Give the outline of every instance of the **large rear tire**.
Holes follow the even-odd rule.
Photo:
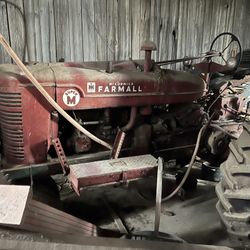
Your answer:
[[[244,124],[244,131],[238,140],[233,140],[230,144],[230,153],[228,159],[222,164],[221,169],[222,179],[216,187],[216,192],[219,200],[216,206],[221,219],[222,225],[224,225],[232,240],[234,245],[240,247],[250,247],[250,124]]]

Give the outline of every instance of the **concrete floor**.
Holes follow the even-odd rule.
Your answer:
[[[127,186],[90,188],[82,191],[80,198],[69,190],[67,187],[63,186],[61,196],[65,210],[74,215],[95,223],[103,228],[118,229],[109,210],[103,201],[104,196],[107,203],[120,215],[131,232],[152,231],[154,227],[154,203],[144,199],[142,195],[153,201],[155,189],[154,184],[154,180],[149,179],[138,182],[131,183]],[[166,233],[176,235],[189,243],[226,246],[232,247],[227,235],[221,226],[215,207],[217,200],[214,189],[214,184],[199,184],[196,190],[187,194],[185,200],[180,199],[178,196],[162,204],[160,231]],[[4,239],[25,240],[31,238],[31,240],[47,241],[49,240],[38,233],[33,239],[32,234],[24,234],[20,232],[11,233],[11,230],[2,228],[0,231],[0,239]],[[170,180],[163,184],[166,193],[173,187]]]
[[[137,184],[133,183],[127,187],[104,187],[97,189],[82,190],[80,199],[74,195],[69,198],[69,196],[64,200],[66,209],[76,215],[83,215],[82,218],[86,219],[104,228],[117,229],[113,219],[109,211],[103,202],[102,198],[103,196],[110,205],[120,215],[131,232],[149,231],[154,230],[154,203],[147,201],[141,197],[143,191],[143,196],[149,197],[153,202],[154,198],[154,180],[147,180]],[[214,183],[205,184],[199,183],[197,189],[192,192],[187,192],[184,200],[177,196],[162,204],[162,211],[161,216],[160,231],[166,233],[176,235],[189,243],[215,245],[227,246],[232,247],[227,235],[221,225],[215,206],[217,200]],[[171,183],[168,182],[164,185],[170,187]]]
[[[191,243],[215,245],[225,245],[230,246],[230,243],[226,234],[221,226],[218,215],[216,211],[215,206],[217,199],[214,190],[214,186],[199,186],[197,190],[192,195],[192,196],[183,201],[177,197],[162,204],[162,211],[161,216],[160,231],[171,234],[175,234],[186,241]],[[154,207],[150,207],[144,210],[138,210],[126,216],[125,219],[130,228],[134,228],[134,231],[151,230],[154,228]]]

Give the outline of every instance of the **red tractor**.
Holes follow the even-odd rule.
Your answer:
[[[194,163],[198,156],[200,162],[218,168],[222,164],[227,165],[228,156],[236,160],[233,166],[223,167],[222,179],[217,189],[220,201],[218,207],[222,220],[230,232],[243,240],[249,237],[248,213],[250,195],[246,192],[249,185],[248,176],[250,172],[246,165],[248,157],[245,153],[249,147],[238,146],[235,139],[239,138],[248,119],[247,106],[247,82],[244,77],[248,74],[248,70],[239,70],[242,53],[241,45],[237,37],[230,33],[222,33],[213,41],[209,51],[199,56],[160,62],[152,61],[151,54],[156,48],[152,42],[147,42],[142,45],[142,50],[145,50],[145,60],[134,60],[110,62],[62,63],[42,63],[26,64],[28,71],[39,83],[40,90],[33,82],[29,75],[16,65],[0,65],[0,119],[2,158],[2,179],[16,183],[32,176],[39,180],[40,176],[62,173],[68,178],[75,191],[80,194],[81,187],[132,180],[154,174],[157,164],[157,157],[162,157],[166,163],[171,161],[184,167],[189,163],[188,171],[184,168],[183,178],[179,182],[183,186]],[[185,70],[179,71],[164,69],[165,65],[182,62]],[[234,201],[239,199],[248,206],[238,209]],[[223,49],[221,41],[227,42]],[[246,129],[247,136],[250,130]]]

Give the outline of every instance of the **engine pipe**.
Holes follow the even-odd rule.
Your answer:
[[[151,55],[153,50],[156,50],[156,46],[154,42],[150,41],[146,41],[142,44],[141,49],[142,50],[146,51],[145,52],[144,68],[144,72],[150,72],[152,65],[152,60]]]
[[[128,131],[134,126],[136,118],[137,112],[137,107],[133,106],[132,108],[131,106],[130,118],[128,122],[125,126],[118,130],[115,140],[112,150],[111,154],[111,158],[116,159],[118,158],[124,141],[126,134],[127,130]]]
[[[94,135],[84,128],[76,121],[61,108],[47,92],[36,79],[28,69],[22,62],[16,54],[12,49],[1,33],[0,34],[0,42],[1,44],[9,55],[17,65],[20,69],[22,71],[35,87],[43,96],[55,110],[59,113],[69,122],[81,132],[94,141],[103,146],[111,150],[112,148],[113,147],[106,142],[100,139]]]
[[[134,126],[136,118],[137,112],[137,107],[132,107],[131,110],[130,114],[130,118],[127,124],[123,127],[120,129],[124,132],[127,132],[128,131]]]

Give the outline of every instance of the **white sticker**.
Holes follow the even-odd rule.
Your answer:
[[[94,82],[87,82],[87,92],[90,93],[95,93],[96,91],[96,83]]]
[[[96,84],[96,82],[87,82],[87,93],[137,93],[142,92],[142,88],[140,85],[136,85],[132,82],[119,82],[111,83],[113,82],[107,83],[99,83],[98,87]]]
[[[65,91],[63,95],[63,100],[64,104],[70,107],[76,106],[79,103],[80,99],[80,95],[78,91],[73,89],[69,89]]]

